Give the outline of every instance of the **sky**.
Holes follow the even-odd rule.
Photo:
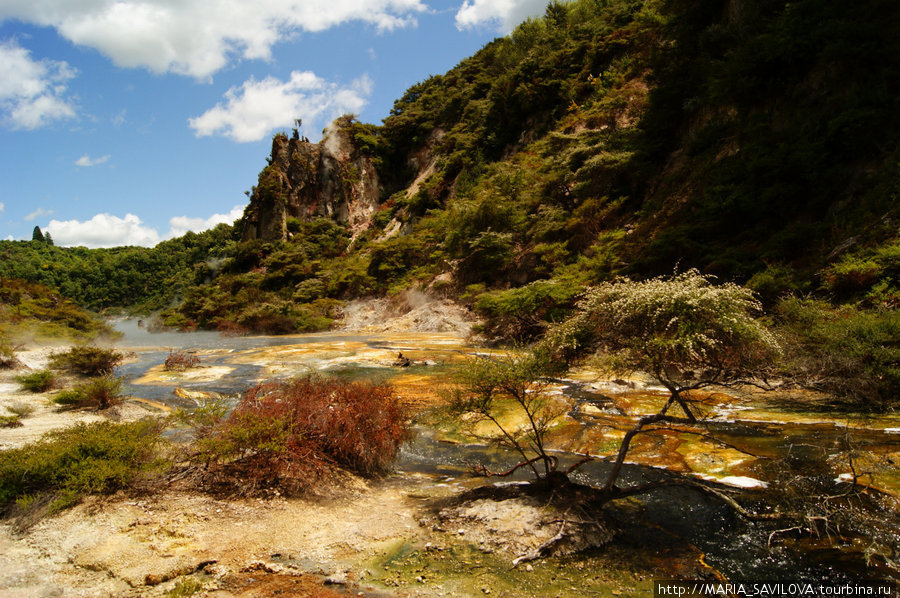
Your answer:
[[[126,245],[152,246],[163,240],[239,218],[271,148],[272,134],[289,130],[302,118],[301,134],[317,142],[328,123],[340,114],[353,113],[363,122],[380,124],[408,87],[433,75],[442,74],[528,17],[543,14],[545,0],[0,0],[0,239],[29,240],[36,225],[60,246],[108,247]]]

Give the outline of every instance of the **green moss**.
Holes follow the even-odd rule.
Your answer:
[[[482,551],[477,547],[453,539],[447,534],[437,537],[440,546],[425,547],[400,541],[384,548],[382,553],[366,565],[373,574],[363,581],[376,583],[386,589],[396,591],[448,592],[460,596],[542,597],[547,596],[572,597],[626,595],[653,592],[644,558],[629,549],[615,548],[594,554],[544,559],[516,567],[511,566],[512,557]]]

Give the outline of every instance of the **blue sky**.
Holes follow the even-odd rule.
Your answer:
[[[239,217],[267,156],[274,132],[290,129],[295,118],[303,119],[302,134],[315,141],[332,118],[351,111],[365,122],[380,123],[407,87],[434,74],[441,74],[530,15],[541,15],[547,0],[0,0],[0,239],[30,239],[34,225],[51,234],[57,246],[151,245],[190,230],[198,231]]]

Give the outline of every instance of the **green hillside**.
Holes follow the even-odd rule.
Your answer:
[[[786,292],[818,293],[844,302],[867,298],[868,304],[896,306],[897,197],[900,161],[898,109],[900,67],[897,4],[876,0],[850,5],[834,1],[780,2],[579,1],[549,4],[544,18],[525,22],[509,36],[494,41],[449,72],[414,85],[399,99],[381,127],[345,119],[341,124],[358,160],[345,165],[344,182],[359,176],[358,156],[368,157],[379,173],[380,193],[370,227],[345,250],[309,251],[321,241],[305,231],[314,224],[289,218],[284,240],[243,237],[229,273],[212,287],[196,288],[180,316],[203,325],[236,318],[251,325],[262,316],[244,314],[228,288],[255,288],[255,302],[307,329],[316,325],[309,313],[326,314],[319,302],[422,285],[467,301],[489,319],[488,332],[526,339],[541,331],[544,320],[559,319],[583,285],[621,274],[643,277],[691,267],[754,287],[771,304]],[[276,135],[269,167],[262,173],[247,213],[256,217],[287,201],[292,181],[308,186],[315,171],[304,145]]]
[[[0,276],[12,277],[46,285],[82,306],[97,311],[113,308],[127,308],[146,312],[168,306],[179,299],[184,288],[195,283],[201,283],[213,277],[211,267],[232,242],[232,226],[221,225],[202,234],[188,233],[182,237],[159,243],[155,248],[121,247],[106,249],[66,248],[40,241],[0,241]]]
[[[168,241],[151,250],[128,248],[105,250],[61,249],[30,243],[0,243],[1,273],[43,282],[95,309],[117,306],[156,308],[175,303],[164,316],[171,325],[280,333],[327,328],[342,300],[418,287],[468,303],[486,318],[485,333],[528,341],[565,315],[584,286],[623,275],[641,278],[692,268],[755,288],[770,308],[785,294],[800,293],[870,309],[897,308],[900,241],[897,217],[900,165],[900,5],[893,1],[781,0],[578,0],[550,3],[543,18],[529,20],[448,71],[407,89],[381,126],[340,118],[329,135],[343,143],[343,158],[285,133],[274,136],[272,155],[236,228]]]
[[[17,342],[28,339],[47,340],[90,340],[102,335],[114,335],[113,330],[94,316],[58,293],[43,285],[10,278],[0,277],[0,352],[10,356],[11,347]]]

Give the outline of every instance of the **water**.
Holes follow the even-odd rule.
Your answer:
[[[129,319],[115,322],[115,328],[124,333],[118,347],[134,354],[119,370],[129,394],[173,406],[191,407],[197,401],[176,396],[175,389],[223,395],[237,400],[244,390],[262,380],[322,371],[343,377],[375,379],[394,383],[401,395],[423,398],[425,406],[435,404],[435,392],[445,370],[474,350],[452,335],[430,334],[359,335],[335,333],[273,337],[224,337],[214,332],[150,333]],[[812,553],[767,546],[773,524],[747,523],[719,501],[685,488],[668,488],[643,496],[641,522],[628,532],[632,539],[653,547],[661,532],[703,552],[705,562],[731,579],[780,579],[845,582],[867,574],[858,557],[849,561],[839,552]],[[763,475],[767,459],[788,453],[811,463],[837,452],[851,428],[856,442],[884,451],[898,450],[900,435],[892,433],[893,419],[870,427],[815,420],[822,415],[753,411],[753,420],[744,420],[738,410],[730,417],[709,423],[710,434],[750,454],[724,473]],[[497,472],[517,464],[518,454],[494,447],[443,442],[434,429],[419,426],[413,439],[403,449],[396,467],[401,475],[426,474],[437,484],[455,484],[467,479],[473,465],[482,464]],[[569,436],[584,440],[615,418],[623,416],[621,405],[655,401],[656,396],[625,392],[614,397],[580,383],[562,380],[559,391],[571,401]],[[664,467],[695,469],[712,450],[704,439],[673,435],[661,439],[644,455],[639,447],[628,457],[660,466],[626,465],[620,485],[658,480],[668,475]],[[194,351],[204,367],[182,374],[161,372],[161,365],[172,350]],[[596,461],[579,468],[575,481],[596,486],[603,482],[610,464]],[[413,360],[413,367],[401,368],[392,366],[399,352]],[[574,453],[558,452],[562,468],[579,457]],[[523,467],[512,479],[528,479],[528,470]],[[594,407],[588,416],[584,405]]]

